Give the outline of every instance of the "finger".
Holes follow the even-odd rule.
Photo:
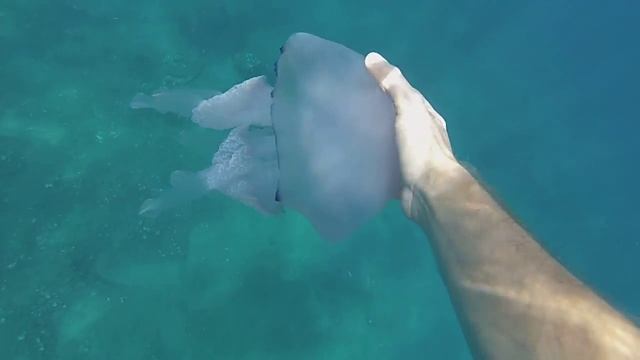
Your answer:
[[[409,83],[398,68],[392,65],[378,53],[372,52],[365,57],[365,65],[369,71],[379,84],[382,89],[389,94],[398,108],[414,98],[415,90]]]

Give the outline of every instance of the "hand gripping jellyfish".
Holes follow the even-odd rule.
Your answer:
[[[136,95],[135,108],[148,107],[188,115],[200,126],[217,130],[232,129],[215,154],[209,168],[193,173],[178,171],[171,175],[172,188],[154,199],[146,200],[140,213],[152,213],[198,197],[212,191],[218,191],[265,213],[280,213],[284,207],[293,209],[303,214],[324,238],[339,239],[347,237],[381,210],[387,202],[397,197],[401,187],[399,166],[394,127],[395,110],[390,98],[383,92],[365,68],[363,56],[342,45],[305,33],[295,33],[287,40],[276,63],[275,86],[270,86],[265,75],[249,79],[223,93],[206,99],[199,99],[197,93],[159,94],[149,97]],[[197,102],[189,114],[183,109],[193,104]]]

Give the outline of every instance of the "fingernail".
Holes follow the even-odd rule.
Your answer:
[[[386,63],[387,61],[379,54],[375,52],[370,52],[365,58],[365,64],[367,67],[371,67],[379,63]]]

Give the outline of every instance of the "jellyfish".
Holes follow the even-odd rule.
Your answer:
[[[170,90],[162,89],[155,92],[151,95],[140,93],[136,94],[129,104],[132,109],[153,109],[160,113],[171,113],[185,117],[191,116],[192,109],[196,106],[203,100],[218,94],[219,92],[212,90],[184,89],[174,89]]]
[[[248,79],[225,92],[199,101],[191,109],[191,119],[200,126],[219,130],[232,129],[213,157],[211,167],[194,173],[176,172],[171,177],[172,188],[154,199],[146,200],[140,213],[154,213],[213,191],[219,191],[264,213],[276,214],[287,208],[302,213],[323,237],[330,239],[346,238],[375,215],[391,200],[397,197],[401,188],[399,165],[394,129],[395,111],[391,100],[379,87],[364,65],[364,56],[342,45],[307,33],[295,33],[285,42],[275,66],[275,84],[271,87],[265,75]],[[172,103],[168,96],[164,101]]]

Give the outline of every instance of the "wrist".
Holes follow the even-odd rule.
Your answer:
[[[418,184],[417,183],[413,191],[419,191],[425,199],[432,199],[455,190],[457,186],[467,173],[466,169],[456,160],[453,159],[439,163],[437,166],[432,167],[425,171]]]
[[[467,173],[466,169],[455,159],[451,159],[446,161],[440,162],[436,165],[428,167],[423,171],[421,176],[417,177],[412,183],[407,183],[403,191],[402,196],[403,207],[408,216],[419,223],[430,203],[433,203],[435,199],[455,190]]]

